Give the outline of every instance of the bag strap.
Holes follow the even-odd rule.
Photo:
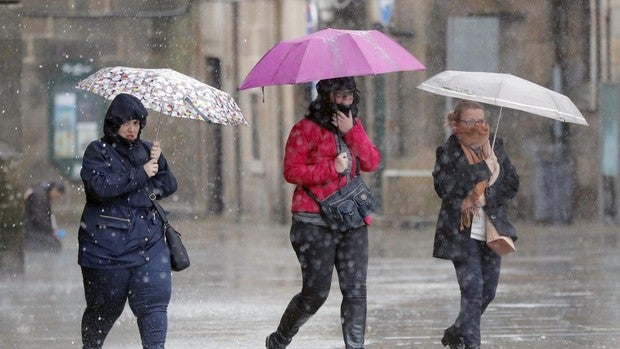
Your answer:
[[[320,210],[322,211],[322,209],[320,203],[320,202],[316,196],[308,187],[304,186],[302,186],[302,187],[309,197],[313,199],[318,205]]]
[[[157,200],[155,194],[151,193],[148,194],[149,199],[151,199],[163,222],[166,227],[169,226],[169,223],[163,208]],[[145,190],[146,192],[146,187]]]
[[[143,189],[148,198],[151,200],[162,220],[162,221],[166,227],[169,226],[169,222],[167,218],[163,208],[159,203],[157,199],[155,194],[149,191],[147,186],[146,185]],[[120,153],[113,147],[108,147],[110,148],[121,158],[126,161],[127,161],[128,165],[130,163],[128,159]],[[121,161],[121,162],[125,168],[128,168],[124,161]]]
[[[321,205],[320,202],[316,196],[308,187],[304,186],[302,186],[302,187],[309,197],[318,204],[320,210],[322,211]],[[360,169],[359,158],[356,157],[356,177],[360,175]],[[338,190],[342,189],[339,186]]]

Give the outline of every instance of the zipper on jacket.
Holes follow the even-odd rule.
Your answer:
[[[114,216],[102,215],[100,214],[99,216],[103,218],[107,218],[121,221],[129,223],[132,221],[130,219],[115,217]]]

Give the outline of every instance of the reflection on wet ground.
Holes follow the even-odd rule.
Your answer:
[[[620,348],[620,261],[618,241],[620,229],[614,226],[589,226],[549,227],[517,224],[520,235],[515,255],[505,257],[497,297],[484,315],[482,326],[483,348]],[[169,328],[167,348],[186,348],[250,349],[264,348],[264,337],[275,328],[288,301],[300,288],[299,268],[288,240],[288,226],[249,225],[180,221],[174,225],[183,233],[192,258],[192,267],[173,276],[173,299],[169,309]],[[367,349],[417,348],[442,348],[439,338],[458,312],[459,297],[453,269],[449,262],[431,258],[432,227],[416,230],[389,229],[374,227],[371,231],[371,254],[369,276]],[[69,232],[62,254],[28,253],[25,275],[0,279],[0,348],[80,348],[79,325],[84,304],[80,270],[76,263],[76,237]],[[330,296],[324,306],[300,331],[289,348],[294,349],[343,348],[339,320],[340,293],[335,279]],[[105,348],[140,348],[137,325],[127,308],[107,338]]]

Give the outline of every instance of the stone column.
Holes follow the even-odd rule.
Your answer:
[[[0,45],[3,49],[0,55],[0,75],[3,81],[0,87],[1,104],[0,117],[2,125],[0,129],[0,276],[5,275],[13,276],[22,273],[24,264],[22,242],[23,237],[21,221],[23,211],[22,188],[19,178],[22,127],[21,122],[21,93],[22,49],[21,29],[19,17],[13,12],[11,5],[0,5],[0,21],[3,25],[3,29],[0,33]]]

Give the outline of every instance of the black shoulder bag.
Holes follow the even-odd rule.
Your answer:
[[[163,209],[157,200],[155,194],[148,194],[163,221],[166,241],[169,245],[170,253],[171,269],[174,271],[181,271],[190,266],[190,261],[188,253],[185,246],[183,244],[181,238],[181,234],[172,227],[169,222]]]
[[[356,177],[351,180],[344,186],[340,188],[320,202],[315,195],[309,188],[302,186],[305,191],[319,206],[322,218],[331,230],[343,232],[353,228],[359,227],[365,224],[364,218],[376,209],[376,202],[369,189],[360,176],[359,163],[358,158],[357,165]]]

